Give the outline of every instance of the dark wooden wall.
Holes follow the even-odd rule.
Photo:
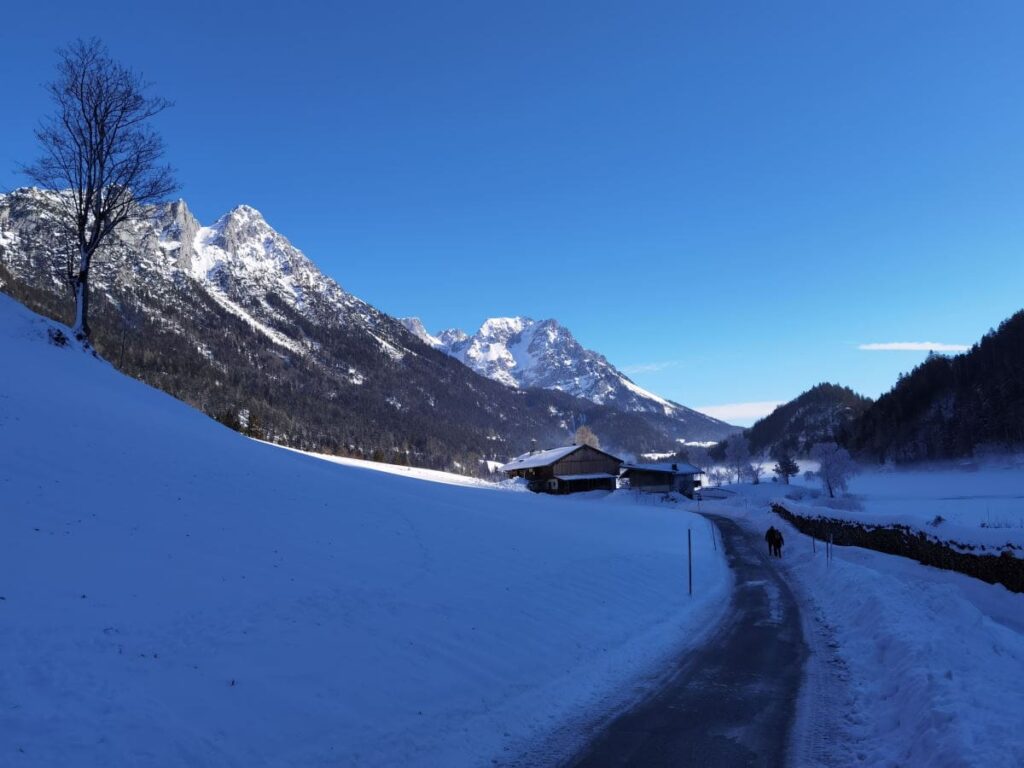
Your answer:
[[[617,459],[592,448],[588,446],[583,446],[578,450],[560,460],[554,464],[554,475],[558,476],[588,474],[603,473],[617,475],[622,462]]]

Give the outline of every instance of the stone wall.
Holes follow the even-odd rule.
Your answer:
[[[923,564],[959,572],[995,584],[1001,584],[1015,592],[1024,592],[1024,559],[1007,550],[998,555],[988,554],[976,554],[960,551],[965,545],[939,540],[923,532],[901,525],[872,525],[818,516],[811,517],[794,513],[775,502],[772,506],[773,511],[803,533],[826,542],[831,535],[834,544],[841,546],[856,546],[915,559]]]

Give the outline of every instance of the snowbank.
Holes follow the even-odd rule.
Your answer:
[[[761,533],[771,524],[782,528],[787,541],[781,563],[803,599],[807,640],[815,652],[808,665],[803,722],[796,753],[810,764],[893,766],[1018,766],[1024,764],[1024,734],[1019,727],[1024,716],[1024,596],[962,575],[923,566],[910,560],[852,547],[835,547],[833,562],[828,566],[820,541],[815,552],[809,539],[768,511],[767,500],[779,496],[779,486],[731,486],[739,493],[735,499],[704,503],[704,508],[732,515]]]
[[[523,753],[572,719],[608,706],[715,619],[730,587],[727,567],[701,536],[695,555],[697,596],[686,595],[685,530],[695,519],[678,508],[617,503],[614,496],[555,498],[446,484],[345,466],[250,441],[73,348],[46,343],[47,323],[0,295],[0,627],[0,764],[65,766],[482,765]]]

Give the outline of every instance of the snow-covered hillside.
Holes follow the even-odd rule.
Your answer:
[[[49,323],[0,295],[0,626],[0,764],[41,766],[486,765],[527,753],[544,743],[548,761],[560,754],[556,736],[571,721],[616,704],[615,696],[699,634],[724,603],[729,573],[705,536],[695,537],[696,596],[686,596],[686,529],[705,522],[672,508],[619,503],[612,497],[554,498],[428,482],[337,464],[248,440],[170,397],[128,378],[75,348],[48,343]]]
[[[685,424],[688,439],[719,439],[737,430],[724,423],[661,397],[640,387],[615,367],[601,354],[584,348],[569,330],[553,319],[538,321],[525,317],[490,317],[472,337],[459,329],[447,329],[434,336],[428,332],[419,318],[403,318],[402,323],[423,341],[459,360],[476,372],[510,387],[532,387],[556,390],[628,413],[657,414]]]

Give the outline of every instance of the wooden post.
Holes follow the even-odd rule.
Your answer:
[[[689,595],[692,596],[693,592],[692,560],[692,529],[688,528],[688,568],[689,590]]]
[[[709,526],[713,543],[714,550],[717,552],[717,543],[716,539],[715,528],[713,524],[709,518],[707,521]]]

